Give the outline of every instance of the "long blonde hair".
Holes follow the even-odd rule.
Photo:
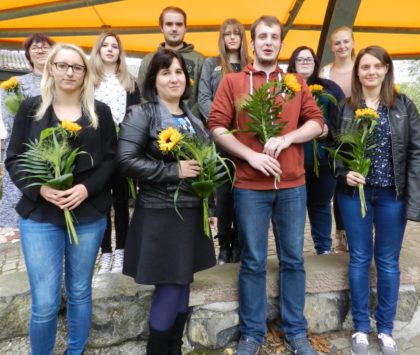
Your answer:
[[[354,36],[353,30],[349,27],[345,26],[342,26],[335,29],[330,36],[330,46],[332,49],[335,34],[342,31],[347,32],[350,34],[353,42],[353,47],[351,53],[351,58],[353,62],[355,60],[356,54],[354,46],[355,41]]]
[[[98,118],[95,112],[94,99],[94,77],[88,60],[85,54],[81,48],[72,44],[62,43],[58,43],[53,47],[48,56],[47,63],[44,68],[41,84],[41,94],[42,102],[35,116],[36,121],[42,119],[47,110],[53,103],[57,95],[54,79],[50,71],[53,65],[56,55],[63,50],[71,50],[77,53],[81,57],[85,67],[85,72],[80,95],[82,111],[88,118],[93,128],[97,128],[98,124]]]
[[[231,64],[229,60],[229,56],[227,52],[224,38],[224,34],[228,26],[232,26],[234,31],[236,31],[239,33],[241,40],[241,45],[239,49],[239,55],[240,65],[243,69],[250,61],[248,50],[247,41],[244,27],[238,20],[233,18],[229,18],[224,21],[220,27],[218,43],[219,51],[219,58],[220,64],[222,68],[222,76],[226,74],[234,72]]]
[[[98,87],[104,78],[104,67],[100,51],[104,41],[108,37],[114,37],[118,43],[119,53],[119,57],[116,64],[116,75],[119,80],[121,85],[124,89],[130,93],[134,92],[135,88],[135,80],[133,76],[129,73],[127,64],[126,63],[126,55],[121,41],[118,35],[110,31],[106,31],[101,33],[97,38],[91,52],[90,60],[95,77],[95,87]]]

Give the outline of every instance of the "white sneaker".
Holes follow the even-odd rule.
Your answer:
[[[111,272],[112,260],[112,253],[103,253],[101,257],[100,264],[100,268],[98,274],[103,274]]]
[[[368,351],[369,345],[368,336],[366,333],[362,332],[357,332],[352,335],[352,345],[351,354],[354,355],[369,355],[369,349]]]
[[[114,253],[114,258],[113,260],[111,273],[121,273],[123,269],[124,253],[124,249],[116,249]]]
[[[397,345],[392,336],[388,335],[384,333],[379,333],[378,336],[380,352],[380,355],[397,355],[399,354]]]

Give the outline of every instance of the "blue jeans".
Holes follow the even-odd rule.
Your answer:
[[[338,193],[338,199],[348,241],[350,258],[349,265],[349,279],[352,302],[352,313],[355,330],[367,333],[370,331],[369,310],[369,270],[374,256],[377,273],[377,288],[378,302],[375,313],[378,333],[392,334],[394,320],[396,312],[400,280],[399,259],[406,223],[404,216],[405,203],[403,198],[397,199],[395,189],[391,188],[382,188],[364,187],[367,207],[366,218],[361,217],[359,196],[357,192],[352,196],[342,193]],[[373,228],[376,232],[373,239]]]
[[[268,231],[271,218],[275,232],[276,243],[279,262],[279,295],[281,327],[288,339],[300,338],[306,336],[306,328],[307,324],[303,314],[305,298],[305,276],[303,250],[306,203],[306,190],[304,185],[296,188],[260,191],[234,188],[235,208],[241,247],[241,264],[239,278],[240,310],[240,331],[242,335],[252,338],[258,344],[262,344],[266,330],[266,268],[268,241]]]
[[[331,251],[332,240],[331,237],[332,222],[331,209],[331,201],[333,197],[336,185],[336,181],[329,167],[325,165],[321,165],[319,168],[319,177],[316,176],[313,170],[313,165],[309,168],[305,167],[307,198],[307,208],[311,231],[311,235],[314,242],[317,254],[321,254],[324,252]]]
[[[25,260],[32,296],[32,305],[29,329],[31,349],[31,355],[48,355],[53,354],[57,327],[57,318],[61,302],[61,288],[64,263],[65,285],[67,297],[68,346],[67,355],[81,354],[87,341],[92,318],[92,280],[95,262],[106,225],[106,217],[91,223],[81,224],[75,224],[79,245],[71,244],[65,227],[49,223],[43,223],[28,219],[22,219],[20,223],[21,242]]]

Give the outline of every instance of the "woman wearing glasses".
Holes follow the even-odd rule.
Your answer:
[[[90,60],[95,77],[95,98],[109,106],[111,110],[117,131],[124,118],[128,107],[132,105],[140,103],[140,93],[134,78],[129,72],[125,59],[125,53],[120,38],[115,33],[109,32],[105,32],[99,35],[92,50]],[[128,180],[116,172],[111,181],[111,188],[113,199],[115,234],[116,245],[114,255],[112,254],[111,239],[112,224],[111,213],[108,214],[107,221],[107,226],[103,240],[101,245],[102,253],[99,273],[104,273],[111,272],[118,273],[122,272],[124,256],[124,250],[129,221],[129,210],[128,205],[129,193]]]
[[[212,102],[220,82],[224,75],[235,72],[241,71],[243,67],[247,65],[249,61],[247,42],[245,31],[243,26],[237,19],[228,19],[223,22],[220,28],[218,44],[219,50],[219,56],[207,58],[203,65],[199,86],[198,103],[201,114],[207,119],[208,114],[211,108]],[[218,188],[216,192],[216,215],[218,219],[218,234],[216,237],[219,241],[220,250],[219,251],[218,263],[221,264],[232,262],[239,262],[239,251],[238,238],[235,226],[232,188],[230,182]],[[226,156],[227,153],[222,153]]]
[[[35,33],[27,38],[23,45],[25,55],[29,62],[32,68],[32,72],[18,77],[16,77],[22,89],[24,97],[30,97],[40,95],[40,85],[44,66],[49,52],[53,43],[52,39],[41,33]],[[2,191],[2,200],[0,206],[0,235],[9,239],[15,238],[19,235],[18,228],[18,221],[19,217],[15,209],[17,203],[21,197],[21,193],[11,180],[9,174],[3,168]],[[5,140],[5,150],[7,150],[14,120],[14,116],[2,105],[1,110],[1,114],[7,132],[7,136]],[[4,96],[0,101],[4,103]],[[1,94],[4,95],[3,90]]]
[[[332,242],[331,235],[332,222],[331,209],[331,200],[335,190],[336,182],[328,163],[326,151],[322,148],[327,144],[328,125],[332,117],[337,115],[337,106],[325,98],[321,98],[320,103],[324,116],[324,130],[317,141],[318,145],[317,154],[319,165],[319,172],[318,177],[314,171],[315,166],[313,145],[312,141],[305,143],[304,148],[304,157],[307,195],[307,207],[311,228],[311,235],[314,242],[317,254],[330,254]],[[288,68],[288,73],[297,73],[301,75],[308,85],[318,84],[322,86],[326,92],[332,95],[338,102],[344,98],[344,94],[338,85],[331,80],[319,78],[319,63],[313,50],[310,47],[302,46],[295,49],[291,56]]]
[[[96,258],[106,225],[106,217],[112,201],[108,186],[113,171],[116,146],[116,134],[110,109],[103,103],[94,100],[94,78],[86,57],[80,48],[70,44],[58,44],[51,51],[44,69],[41,85],[41,96],[27,99],[23,102],[16,116],[6,160],[6,166],[13,181],[23,194],[17,206],[17,210],[21,218],[20,224],[21,242],[29,279],[32,297],[32,306],[30,324],[31,355],[48,355],[53,353],[57,327],[57,316],[60,309],[62,276],[64,268],[67,303],[68,337],[68,354],[82,354],[88,338],[92,312],[92,277]],[[75,163],[73,187],[63,191],[44,186],[25,187],[30,183],[27,179],[22,180],[23,174],[17,160],[26,148],[25,143],[39,139],[42,130],[60,124],[64,119],[81,125],[81,129],[74,138],[73,145],[88,153],[78,156]],[[74,215],[76,220],[75,227],[79,243],[70,243],[63,212],[63,208],[68,208]]]

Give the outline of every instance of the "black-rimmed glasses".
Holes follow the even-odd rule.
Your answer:
[[[76,64],[71,65],[67,63],[63,62],[56,62],[52,63],[54,64],[57,70],[65,72],[70,68],[72,69],[72,71],[76,74],[83,74],[86,69],[86,67],[82,65]]]
[[[311,57],[305,57],[307,58],[301,57],[297,57],[296,59],[296,63],[303,64],[310,64],[314,63],[314,59]]]

